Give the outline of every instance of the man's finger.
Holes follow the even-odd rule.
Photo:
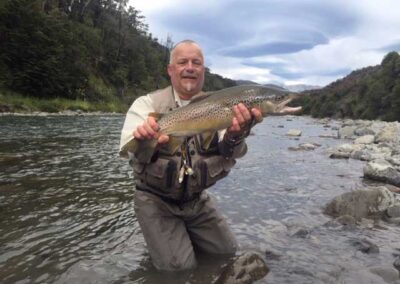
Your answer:
[[[148,136],[153,137],[156,135],[156,132],[149,123],[144,123],[143,126],[146,131],[147,131],[148,135]]]
[[[239,125],[243,125],[245,122],[245,120],[238,105],[234,105],[236,106],[233,106],[233,109],[235,114],[235,118],[236,118]]]
[[[240,103],[239,105],[238,103],[238,108],[244,120],[244,122],[247,122],[251,120],[251,118],[252,118],[250,113],[248,109],[244,104]]]
[[[233,132],[237,132],[241,130],[239,129],[241,129],[238,121],[236,117],[235,116],[232,120],[232,125],[229,129],[229,131]]]
[[[143,137],[136,129],[133,133],[134,138],[137,139],[143,139]]]
[[[251,111],[252,114],[256,122],[259,123],[263,120],[263,118],[262,114],[260,110],[256,108],[253,108]]]
[[[159,127],[157,122],[155,118],[150,116],[147,121],[151,128],[156,132],[159,130]]]
[[[151,138],[149,134],[145,128],[144,125],[141,125],[137,127],[137,130],[140,135],[144,138],[149,139]]]
[[[158,139],[158,143],[160,144],[164,144],[168,142],[169,140],[169,136],[164,134],[161,134]]]

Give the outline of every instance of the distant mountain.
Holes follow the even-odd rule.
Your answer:
[[[236,80],[236,83],[238,86],[243,85],[259,85],[258,83],[248,80]]]
[[[304,113],[317,117],[331,117],[344,118],[344,117],[364,119],[379,119],[389,121],[400,121],[400,56],[398,52],[389,52],[383,59],[380,65],[368,67],[351,72],[348,76],[336,81],[321,89],[304,92],[306,95],[297,101],[303,105]]]
[[[289,90],[282,86],[274,84],[262,84],[265,86],[270,88],[275,89],[279,91],[287,91],[285,92],[289,91]]]
[[[301,92],[311,90],[320,89],[323,87],[314,85],[298,84],[294,84],[296,85],[285,85],[285,88],[293,92]]]
[[[264,86],[282,91],[301,92],[308,90],[320,89],[322,87],[320,86],[301,84],[292,85],[280,84],[275,84],[269,83],[267,84],[263,84]],[[260,84],[250,80],[236,80],[236,84],[239,85],[260,85]]]

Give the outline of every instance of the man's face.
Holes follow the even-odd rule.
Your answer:
[[[171,79],[171,83],[174,89],[185,99],[190,99],[194,95],[201,91],[203,87],[205,70],[204,65],[204,61],[201,49],[198,45],[190,43],[182,43],[176,47],[173,54],[172,61],[168,66],[168,73]]]

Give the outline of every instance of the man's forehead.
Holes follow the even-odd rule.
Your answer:
[[[188,44],[189,43],[185,43],[177,46],[174,51],[175,58],[176,58],[197,57],[203,59],[203,55],[200,47],[196,44],[192,43]]]

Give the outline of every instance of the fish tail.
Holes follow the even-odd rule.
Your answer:
[[[132,139],[121,149],[120,154],[121,157],[129,158],[129,153],[130,153],[134,154],[137,159],[141,162],[145,163],[149,163],[153,155],[158,142],[157,139],[148,139],[142,140],[136,139]]]

